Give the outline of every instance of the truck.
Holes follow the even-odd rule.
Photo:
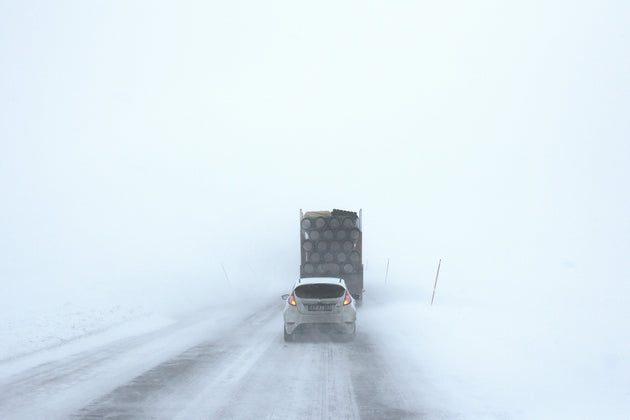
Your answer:
[[[329,211],[310,211],[304,212],[300,208],[300,249],[301,253],[300,278],[322,277],[343,278],[351,294],[358,304],[362,302],[363,286],[362,237],[362,209],[358,212],[336,209]]]

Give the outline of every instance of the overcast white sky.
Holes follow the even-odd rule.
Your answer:
[[[368,280],[381,277],[388,257],[393,278],[425,280],[430,288],[438,258],[444,258],[444,276],[465,289],[472,282],[486,292],[517,294],[537,283],[586,289],[604,287],[608,294],[627,292],[630,248],[630,147],[628,143],[630,106],[630,7],[626,1],[454,1],[410,1],[52,2],[0,2],[0,279],[6,291],[39,290],[62,285],[68,290],[96,290],[104,284],[115,290],[125,284],[223,278],[221,262],[232,276],[260,276],[289,285],[298,274],[298,213],[302,210],[363,209]]]

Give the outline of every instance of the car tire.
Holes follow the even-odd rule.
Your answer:
[[[294,337],[293,336],[293,335],[287,333],[286,328],[283,329],[284,333],[284,341],[287,342],[292,342]]]
[[[356,324],[354,324],[353,327],[354,327],[352,331],[352,332],[347,335],[346,340],[349,342],[354,341],[354,340],[356,336]]]

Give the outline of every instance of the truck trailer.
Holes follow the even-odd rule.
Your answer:
[[[363,288],[362,233],[362,209],[358,213],[351,211],[335,209],[331,211],[308,211],[304,213],[300,208],[300,243],[301,257],[300,278],[319,277],[343,278],[352,296],[360,303],[362,298]]]

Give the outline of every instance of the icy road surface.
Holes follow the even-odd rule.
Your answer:
[[[422,410],[416,397],[406,394],[405,382],[361,328],[359,312],[358,332],[355,342],[345,343],[319,337],[286,344],[282,336],[282,301],[269,303],[244,316],[231,312],[211,311],[201,312],[155,331],[123,339],[22,368],[14,362],[9,370],[0,368],[0,419],[50,418],[97,419],[105,418],[200,419],[287,419],[373,419],[434,417]]]

